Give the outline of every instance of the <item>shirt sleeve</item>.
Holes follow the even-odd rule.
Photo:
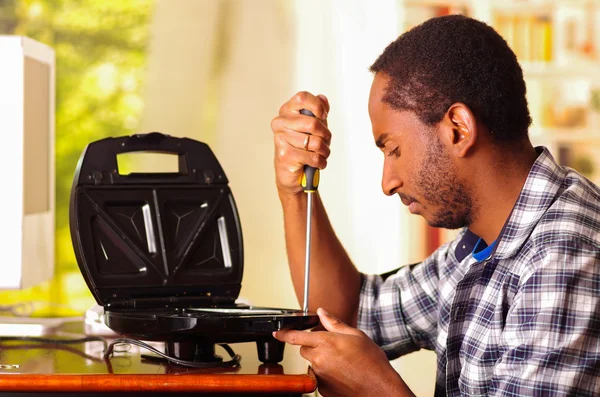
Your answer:
[[[600,395],[600,247],[574,242],[566,242],[557,245],[539,257],[533,271],[523,281],[508,312],[502,339],[503,352],[495,367],[490,389],[490,396],[595,396]]]
[[[439,249],[431,256],[421,263],[400,268],[397,273],[384,280],[380,275],[362,275],[362,280],[358,317],[358,328],[362,330],[378,345],[383,349],[390,360],[422,348],[433,350],[435,341],[437,336],[439,283],[438,268],[440,262],[444,262],[450,248],[448,244]]]

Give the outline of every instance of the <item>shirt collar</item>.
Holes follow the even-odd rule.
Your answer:
[[[535,147],[540,154],[533,165],[527,179],[512,211],[499,236],[494,256],[498,259],[507,259],[515,255],[526,242],[538,223],[555,200],[566,174],[565,169],[558,165],[546,147]]]

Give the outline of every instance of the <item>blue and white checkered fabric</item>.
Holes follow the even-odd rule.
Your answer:
[[[358,324],[386,353],[390,359],[422,348],[436,351],[438,359],[436,396],[600,396],[600,189],[572,170],[558,166],[546,148],[538,148],[542,151],[534,164],[515,206],[500,236],[494,252],[485,261],[477,262],[471,252],[479,238],[466,229],[452,242],[441,247],[430,257],[420,264],[405,267],[384,280],[380,275],[363,275]]]

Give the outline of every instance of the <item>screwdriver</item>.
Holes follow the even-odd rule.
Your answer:
[[[320,174],[319,169],[306,165],[304,165],[301,184],[304,191],[307,195],[307,208],[306,231],[305,271],[304,280],[304,296],[303,309],[304,313],[308,313],[309,295],[310,260],[311,244],[311,238],[312,232],[311,228],[312,224],[312,209],[313,195],[317,190],[318,187]],[[316,117],[310,110],[302,109],[300,113],[307,116]]]

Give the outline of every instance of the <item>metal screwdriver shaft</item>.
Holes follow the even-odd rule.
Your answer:
[[[307,192],[307,213],[306,236],[305,265],[304,284],[304,295],[303,310],[305,313],[308,312],[309,297],[310,257],[311,247],[312,223],[311,219],[312,209],[312,204],[313,192]]]
[[[307,204],[306,227],[306,239],[305,262],[304,287],[304,292],[303,311],[308,313],[309,297],[310,271],[311,236],[312,238],[312,213],[313,195],[317,190],[319,182],[319,169],[306,165],[305,165],[303,170],[302,185],[305,193],[307,193]],[[315,117],[313,113],[308,110],[304,109],[299,113],[310,116]]]

